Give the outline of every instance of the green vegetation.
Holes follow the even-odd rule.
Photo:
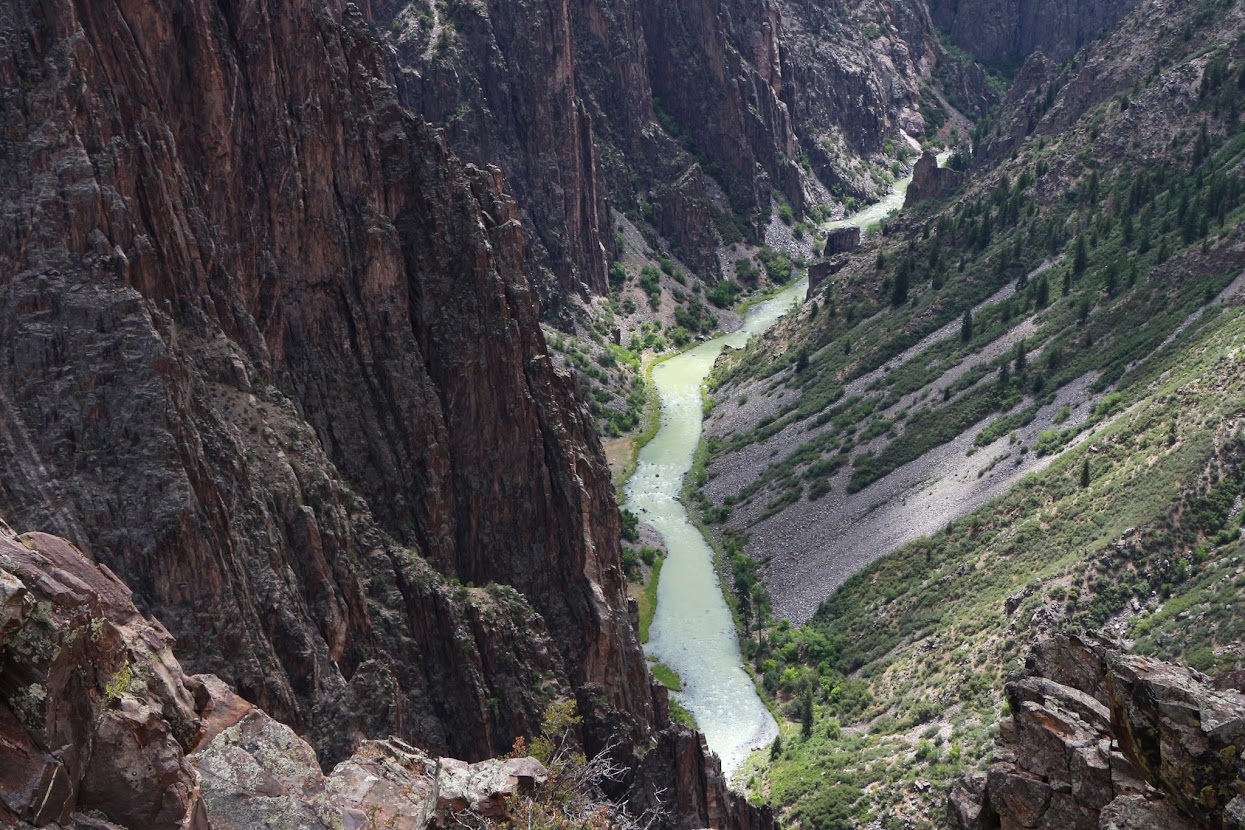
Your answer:
[[[1071,168],[1053,172],[1046,160],[1054,150],[1026,146],[1005,171],[934,213],[912,216],[902,234],[885,237],[869,268],[853,267],[828,284],[807,324],[791,331],[785,352],[756,345],[729,356],[710,383],[732,397],[750,387],[781,382],[798,390],[776,412],[710,449],[716,454],[735,452],[801,422],[809,440],[721,505],[729,509],[761,497],[768,516],[801,499],[824,496],[828,485],[796,490],[812,465],[846,454],[852,466],[846,489],[853,493],[986,421],[977,445],[982,446],[1025,425],[1067,384],[1089,376],[1095,393],[1120,382],[1236,276],[1229,251],[1242,219],[1243,185],[1234,171],[1245,161],[1245,132],[1199,131],[1192,140],[1204,148],[1198,165],[1188,170],[1181,160],[1145,167],[1099,165],[1082,153]],[[1086,429],[1086,425],[1045,430],[1031,449],[1041,456],[1058,452]],[[944,338],[896,366],[897,355],[958,318],[960,338]],[[849,414],[839,400],[845,383],[877,373]],[[1023,343],[989,359],[980,356],[994,341],[1027,326]],[[1038,208],[1033,193],[1038,183],[1060,195]],[[913,395],[901,417],[874,417]],[[880,435],[884,439],[867,453],[855,448]],[[1015,295],[989,298],[1011,284]],[[1089,426],[1107,416],[1096,412]]]
[[[639,630],[642,643],[647,643],[649,638],[649,631],[657,606],[657,593],[664,556],[659,555],[655,559],[642,590],[637,600],[639,615]]]
[[[683,690],[681,679],[676,671],[662,663],[657,662],[650,665],[650,669],[654,677],[671,691],[680,692]]]
[[[782,621],[749,638],[746,653],[762,677],[762,687],[794,724],[802,722],[809,697],[815,713],[808,737],[788,740],[761,776],[773,802],[787,807],[787,821],[818,827],[891,815],[915,797],[930,815],[953,776],[967,765],[981,765],[989,754],[1005,674],[1019,665],[1031,626],[1073,629],[1099,626],[1122,611],[1136,608],[1134,630],[1140,649],[1221,672],[1245,665],[1245,655],[1224,647],[1245,637],[1245,609],[1233,600],[1245,580],[1235,574],[1243,546],[1239,498],[1245,490],[1245,431],[1237,417],[1245,382],[1245,311],[1235,310],[1216,316],[1182,343],[1161,353],[1122,394],[1124,399],[1093,439],[999,499],[930,538],[911,543],[856,575],[825,602],[810,624],[796,629]],[[1195,437],[1169,441],[1172,422],[1206,427]],[[1084,464],[1092,456],[1092,479],[1082,487]],[[931,784],[927,792],[913,787],[918,778]],[[1012,614],[1006,610],[1009,596],[1018,602]]]
[[[1140,650],[1218,673],[1244,666],[1245,606],[1235,599],[1242,587],[1245,439],[1239,402],[1245,398],[1245,311],[1208,305],[1239,273],[1245,202],[1240,172],[1245,162],[1245,63],[1225,48],[1198,45],[1207,59],[1197,111],[1163,147],[1111,120],[1127,107],[1130,120],[1174,92],[1156,81],[1167,66],[1188,70],[1174,50],[1147,78],[1090,108],[1076,129],[1015,143],[989,120],[978,125],[973,144],[993,149],[994,170],[981,167],[955,199],[920,204],[888,226],[814,297],[817,310],[779,327],[771,340],[725,356],[710,383],[721,400],[783,395],[751,428],[706,443],[705,453],[717,463],[784,430],[797,435],[752,481],[715,503],[704,496],[704,465],[691,476],[689,502],[718,530],[728,599],[736,610],[743,653],[782,724],[782,739],[766,758],[751,761],[749,793],[778,807],[788,827],[930,827],[953,777],[986,761],[1003,707],[1001,688],[1035,634],[1112,624],[1132,633]],[[797,627],[772,619],[739,516],[770,518],[798,500],[819,498],[841,483],[853,492],[974,428],[976,448],[1016,437],[1040,415],[1053,418],[1036,440],[1011,452],[1046,456],[1047,465],[993,502],[863,569],[826,600],[809,624]],[[1030,116],[1050,110],[1076,63],[1040,89]],[[1095,396],[1089,408],[1065,404],[1072,383]],[[1107,129],[1119,153],[1101,155],[1095,140]]]

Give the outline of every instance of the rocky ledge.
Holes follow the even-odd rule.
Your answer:
[[[505,820],[516,801],[546,784],[548,771],[530,756],[474,763],[432,758],[398,740],[367,740],[326,776],[312,747],[289,728],[245,701],[213,675],[187,676],[172,655],[173,639],[158,622],[144,617],[134,606],[129,589],[107,567],[94,564],[65,540],[43,534],[15,534],[0,525],[0,827],[170,830],[389,827],[404,830],[454,825],[467,814],[482,820]]]
[[[948,822],[956,830],[1031,828],[1038,830],[1184,830],[1245,827],[1245,777],[1240,758],[1245,747],[1245,696],[1239,692],[1239,677],[1213,679],[1189,669],[1131,654],[1115,643],[1091,635],[1054,637],[1037,644],[1022,676],[1009,683],[1006,692],[1012,717],[1002,723],[995,758],[987,772],[965,776],[949,795]]]

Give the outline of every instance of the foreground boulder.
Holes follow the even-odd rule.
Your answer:
[[[1117,644],[1089,636],[1057,636],[1037,645],[1022,677],[1008,684],[1006,692],[1012,717],[1001,724],[996,756],[987,773],[967,776],[949,793],[948,821],[955,830],[1030,828],[1037,830],[1099,830],[1233,828],[1245,827],[1245,771],[1240,760],[1245,747],[1245,695],[1192,670],[1128,653]]]
[[[93,563],[65,540],[42,534],[15,535],[0,524],[0,826],[140,830],[250,830],[254,828],[357,828],[383,826],[403,830],[450,826],[464,814],[495,820],[507,820],[514,800],[542,786],[549,776],[544,766],[530,757],[472,763],[432,758],[398,740],[364,741],[326,776],[312,747],[292,730],[245,701],[214,675],[186,676],[172,654],[173,639],[159,623],[144,617],[134,606],[129,589],[105,567]]]
[[[17,535],[0,532],[0,825],[23,820],[39,826],[73,821],[75,811],[95,810],[120,825],[147,828],[208,828],[197,776],[184,753],[196,741],[200,724],[192,694],[171,652],[172,638],[159,623],[145,619],[132,604],[129,589],[106,568],[95,565],[64,540],[41,534]]]

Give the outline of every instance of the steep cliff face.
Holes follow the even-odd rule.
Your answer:
[[[373,1],[368,14],[395,51],[404,103],[446,128],[457,151],[478,164],[499,164],[536,229],[527,266],[546,306],[555,307],[572,293],[603,292],[605,257],[616,253],[609,207],[649,221],[682,260],[706,277],[717,276],[722,215],[735,214],[759,233],[775,191],[798,213],[832,185],[842,195],[872,196],[882,183],[857,169],[861,157],[879,153],[888,137],[899,143],[901,129],[918,138],[927,133],[920,106],[936,63],[954,64],[968,101],[984,97],[984,80],[944,58],[923,7],[819,5],[796,0],[707,0],[678,4],[640,0],[458,4]]]
[[[1058,63],[1110,28],[1139,4],[1134,0],[1064,0],[1052,3],[1039,0],[931,0],[930,12],[936,25],[949,33],[956,44],[980,60],[996,63],[1018,63],[1031,53],[1041,51]]]
[[[447,129],[453,147],[470,161],[501,165],[535,231],[528,265],[547,308],[575,294],[604,293],[607,258],[615,246],[607,205],[607,192],[616,193],[616,201],[638,207],[640,198],[656,206],[659,226],[696,265],[716,274],[715,239],[703,240],[681,231],[684,201],[700,212],[715,194],[702,182],[676,181],[694,162],[689,149],[712,165],[732,202],[745,214],[768,206],[772,185],[799,201],[799,179],[789,161],[794,147],[790,122],[781,95],[776,9],[769,5],[706,3],[691,6],[621,0],[573,4],[537,2],[440,5],[418,2],[372,4],[372,18],[396,50],[404,103]],[[655,104],[670,134],[659,127]],[[755,31],[764,35],[743,39],[739,33]]]
[[[436,123],[444,125],[456,152],[469,161],[500,165],[515,190],[531,240],[527,253],[529,272],[545,306],[555,306],[565,297],[606,291],[607,256],[614,246],[603,184],[599,179],[592,118],[585,108],[578,85],[570,3],[538,0],[534,2],[466,4],[374,2],[370,12],[395,47],[400,67],[399,86],[403,102]]]
[[[217,668],[275,715],[330,739],[328,722],[386,709],[391,729],[472,755],[490,747],[485,689],[466,695],[480,710],[441,735],[406,720],[423,718],[439,672],[410,684],[392,667],[407,660],[373,660],[381,639],[410,655],[435,650],[441,619],[420,620],[419,587],[405,584],[407,566],[392,551],[373,567],[359,558],[388,547],[359,532],[367,508],[346,494],[337,471],[363,496],[390,537],[417,548],[444,574],[466,581],[514,584],[562,634],[557,646],[571,676],[608,678],[614,705],[643,719],[648,708],[642,665],[624,612],[607,478],[582,414],[548,363],[521,272],[521,230],[494,177],[458,167],[437,135],[399,110],[358,14],[340,9],[309,17],[258,6],[237,19],[212,6],[163,10],[144,4],[65,4],[18,22],[5,82],[13,97],[7,158],[4,324],[5,452],[16,461],[4,483],[3,510],[17,524],[59,531],[90,550],[135,586],[145,604],[196,649],[188,658]],[[374,630],[363,581],[377,594],[388,580],[402,591],[388,604],[407,605],[403,627]],[[383,706],[361,703],[362,685],[391,690]],[[264,34],[237,50],[230,38],[245,27]]]
[[[400,107],[380,50],[354,5],[332,2],[314,11],[266,2],[247,4],[51,1],[0,4],[4,125],[0,300],[0,511],[15,525],[58,532],[107,565],[135,589],[139,607],[167,624],[191,669],[214,671],[271,714],[310,736],[325,761],[343,757],[360,737],[392,733],[437,752],[480,758],[533,731],[549,698],[585,690],[631,743],[646,738],[656,722],[646,669],[626,608],[618,546],[618,519],[602,451],[569,381],[548,360],[524,269],[523,231],[498,174],[461,166],[440,136]]]

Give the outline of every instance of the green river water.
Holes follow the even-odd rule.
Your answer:
[[[779,731],[744,667],[735,628],[713,565],[712,550],[690,519],[678,497],[701,436],[703,418],[701,388],[718,355],[726,346],[741,347],[754,335],[766,331],[782,316],[803,302],[808,284],[804,278],[748,311],[739,330],[713,339],[657,365],[651,374],[661,403],[661,424],[657,435],[640,451],[637,468],[626,487],[626,505],[662,535],[668,552],[658,587],[658,603],[645,653],[679,672],[684,690],[674,696],[694,715],[712,750],[718,754],[728,777],[736,771],[752,751],[770,743]],[[827,223],[827,228],[855,225],[866,227],[901,206],[910,178],[899,181],[885,199],[848,219]]]

